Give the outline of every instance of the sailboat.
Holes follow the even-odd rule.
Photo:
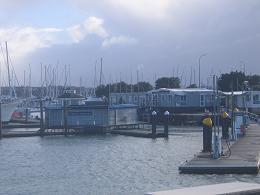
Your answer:
[[[1,106],[1,119],[3,123],[8,123],[11,119],[12,115],[16,108],[19,102],[15,99],[17,98],[13,98],[12,91],[10,76],[9,60],[8,51],[7,42],[5,42],[6,50],[6,61],[8,73],[8,77],[9,91],[9,96],[0,96]]]
[[[11,119],[12,115],[16,108],[18,104],[17,102],[11,102],[7,103],[1,103],[1,118],[3,123],[8,123]]]

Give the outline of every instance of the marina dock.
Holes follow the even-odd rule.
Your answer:
[[[129,136],[137,137],[148,138],[157,138],[162,137],[166,137],[164,133],[162,132],[157,132],[154,137],[153,136],[152,132],[150,131],[152,130],[140,129],[134,129],[132,130],[111,130],[110,133],[113,134]]]
[[[2,127],[3,129],[7,129],[20,128],[40,128],[40,123],[10,123],[6,124],[3,124]]]
[[[248,128],[244,137],[240,137],[231,147],[231,156],[226,156],[228,151],[224,151],[224,156],[219,159],[215,160],[211,156],[201,152],[189,161],[187,161],[182,165],[179,168],[180,173],[195,174],[257,174],[259,171],[260,155],[259,157],[260,145],[260,124],[251,124]]]
[[[158,130],[154,136],[150,126],[145,123],[138,123],[136,124],[121,125],[105,126],[97,126],[99,125],[91,126],[79,126],[69,127],[66,129],[58,127],[54,129],[44,129],[44,131],[40,131],[39,124],[9,124],[2,129],[2,138],[19,137],[23,137],[44,136],[67,135],[100,134],[104,134],[108,133],[120,135],[131,136],[135,137],[152,138],[166,137],[164,133],[163,129]]]
[[[251,195],[255,195],[260,193],[260,185],[255,183],[235,182],[231,183],[225,183],[210,185],[199,186],[195,187],[191,187],[179,189],[164,191],[160,191],[156,192],[146,193],[146,195],[181,195],[179,194],[186,195],[194,194],[207,195],[217,194],[219,195],[230,194],[235,195],[244,194]]]

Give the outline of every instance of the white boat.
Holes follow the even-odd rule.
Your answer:
[[[14,89],[11,85],[11,81],[9,63],[9,58],[8,51],[7,42],[5,42],[6,50],[6,62],[8,73],[8,81],[9,91],[9,95],[7,96],[1,94],[0,98],[1,104],[1,121],[4,123],[6,123],[10,121],[13,113],[15,110],[19,102],[18,102],[16,98],[16,94]],[[0,92],[2,93],[1,87],[3,86],[0,86]],[[15,95],[13,98],[13,91]],[[1,80],[0,83],[1,85]]]
[[[18,102],[11,102],[9,103],[2,103],[1,106],[1,118],[3,123],[7,123],[8,122],[11,120],[11,117],[17,106]]]

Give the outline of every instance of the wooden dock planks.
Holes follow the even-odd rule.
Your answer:
[[[259,184],[251,183],[237,182],[234,182],[230,183],[224,183],[218,184],[208,185],[193,187],[179,189],[164,191],[146,193],[146,195],[188,195],[192,194],[207,195],[211,195],[215,194],[222,195],[228,195],[226,194],[233,195],[239,195],[243,194],[254,195],[260,194],[260,186]]]
[[[185,163],[179,167],[180,173],[197,174],[257,174],[259,171],[259,163],[260,141],[260,126],[257,124],[252,124],[247,130],[247,132],[245,136],[238,139],[238,141],[231,146],[231,151],[232,153],[230,157],[223,157],[219,159],[215,160],[208,155],[208,157],[203,156],[202,153],[196,156],[191,160]]]

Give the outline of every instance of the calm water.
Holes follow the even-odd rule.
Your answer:
[[[236,181],[260,182],[260,176],[240,175],[182,175],[178,173],[178,167],[181,163],[190,158],[201,149],[201,132],[195,133],[186,133],[175,135],[171,135],[168,140],[162,139],[153,140],[149,139],[109,135],[77,137],[78,136],[65,137],[61,136],[40,138],[38,137],[1,139],[0,144],[0,194],[106,194],[144,194],[145,192],[171,189],[186,186],[194,186],[203,184],[207,184]]]

